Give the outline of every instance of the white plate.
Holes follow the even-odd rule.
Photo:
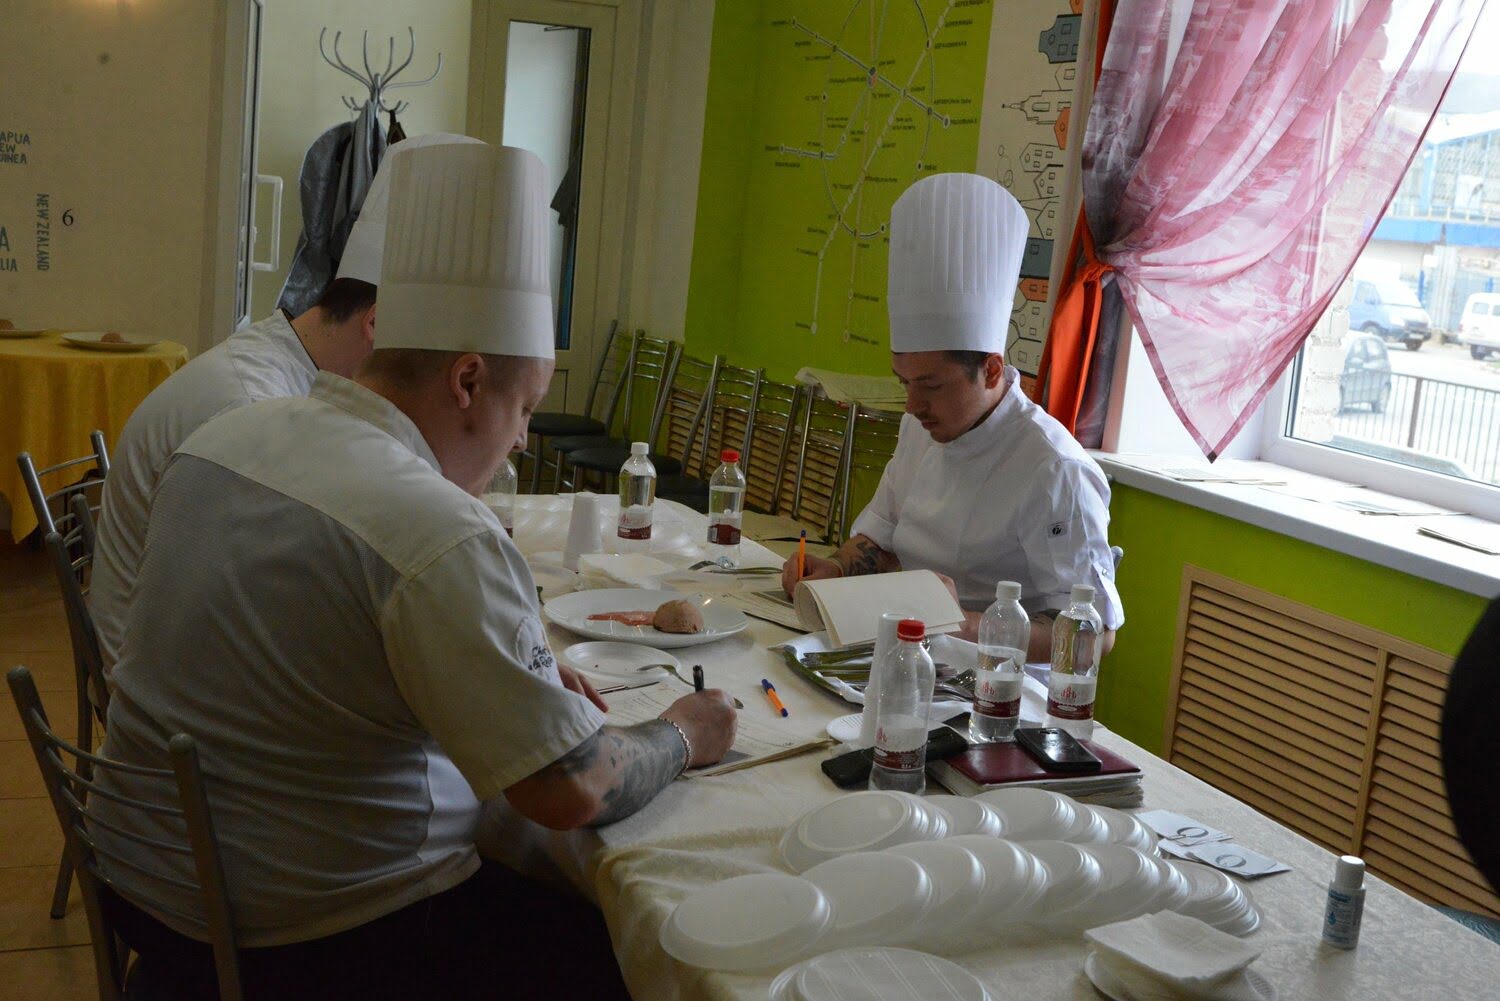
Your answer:
[[[1098,958],[1097,953],[1090,952],[1084,962],[1084,973],[1097,990],[1111,1001],[1137,1001],[1137,996],[1130,993],[1128,989]],[[1245,984],[1261,1001],[1278,1001],[1279,993],[1273,984],[1258,971],[1248,968],[1242,971]]]
[[[1091,806],[1074,801],[1075,820],[1073,825],[1064,837],[1060,839],[1075,844],[1104,844],[1114,842],[1111,824]]]
[[[1074,826],[1076,815],[1073,801],[1067,797],[1048,791],[1031,788],[1015,788],[983,792],[976,797],[999,813],[1004,824],[1005,838],[1015,841],[1042,840],[1067,840],[1066,835]]]
[[[47,332],[44,330],[26,330],[5,328],[7,329],[0,329],[0,339],[25,339],[34,338],[42,335]]]
[[[748,619],[743,613],[724,602],[670,591],[654,591],[627,589],[604,589],[577,592],[557,597],[546,603],[544,613],[550,621],[589,638],[650,645],[666,650],[711,643],[734,635],[748,627]],[[588,615],[606,612],[653,611],[666,601],[686,599],[699,603],[705,622],[703,631],[692,634],[664,633],[650,626],[630,626],[611,620],[589,620]]]
[[[1059,841],[1029,842],[1026,847],[1048,868],[1049,879],[1046,891],[1036,907],[1037,914],[1043,920],[1079,904],[1097,889],[1102,879],[1102,871],[1095,857],[1076,845]]]
[[[800,966],[794,978],[795,996],[802,1001],[959,1001],[991,1001],[991,995],[975,976],[953,962],[925,953],[906,949],[850,948],[827,953],[809,960]]]
[[[1083,847],[1099,861],[1103,876],[1096,892],[1078,904],[1052,916],[1052,923],[1059,927],[1085,929],[1128,919],[1144,912],[1145,908],[1157,894],[1162,882],[1162,873],[1154,866],[1154,860],[1135,849],[1119,845],[1092,845]]]
[[[924,917],[915,940],[921,947],[939,949],[951,944],[950,937],[965,924],[982,899],[985,887],[985,868],[974,853],[961,845],[946,840],[914,843],[890,848],[884,851],[910,858],[924,867],[934,885],[934,899],[930,912]]]
[[[62,341],[72,346],[88,350],[96,350],[110,352],[136,352],[145,350],[160,343],[160,340],[149,340],[121,335],[125,339],[118,343],[102,342],[103,332],[75,332],[62,335]]]
[[[894,845],[921,840],[931,825],[930,815],[920,807],[920,798],[895,792],[874,790],[845,795],[810,810],[788,828],[780,844],[781,858],[793,871],[801,872],[825,861],[851,852],[876,851]]]
[[[859,737],[862,726],[862,713],[855,713],[833,719],[827,724],[826,731],[829,737],[841,743],[847,743],[855,740]]]
[[[986,803],[970,797],[942,794],[926,797],[927,803],[943,811],[949,818],[949,836],[976,834],[998,837],[1004,836],[1002,817]]]
[[[694,967],[733,972],[777,968],[809,954],[832,921],[832,908],[826,895],[816,886],[803,878],[777,873],[757,873],[724,880],[701,888],[682,901],[662,925],[659,940],[664,950],[675,958]]]
[[[671,675],[667,668],[644,671],[639,669],[651,664],[668,664],[680,671],[682,663],[676,658],[662,650],[638,644],[602,641],[575,644],[562,651],[561,658],[565,664],[590,675],[595,675],[615,681],[658,681]]]
[[[535,585],[542,589],[543,601],[550,600],[576,589],[578,576],[574,571],[569,570],[559,562],[553,563],[534,558],[527,561]]]
[[[1018,920],[1029,911],[1045,885],[1045,867],[1040,867],[1023,847],[1006,840],[980,835],[963,835],[946,841],[973,852],[985,869],[986,879],[984,892],[974,914],[974,921],[989,927],[1010,923],[1013,917]]]
[[[912,858],[885,852],[861,852],[836,857],[807,870],[802,877],[823,891],[833,909],[832,922],[821,945],[830,947],[895,945],[904,943],[915,935],[934,900],[934,885],[925,868]]]

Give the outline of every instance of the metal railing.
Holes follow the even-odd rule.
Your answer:
[[[1337,434],[1414,453],[1412,457],[1387,456],[1396,460],[1433,467],[1434,463],[1414,460],[1429,458],[1460,464],[1471,478],[1500,483],[1500,390],[1392,372],[1388,399],[1379,413],[1358,403],[1335,416],[1332,425]]]

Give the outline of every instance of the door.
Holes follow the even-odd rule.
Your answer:
[[[472,32],[469,133],[486,141],[527,148],[538,154],[546,165],[553,211],[552,270],[556,336],[556,374],[543,408],[581,412],[607,331],[617,314],[625,268],[623,249],[625,173],[629,165],[630,110],[617,99],[629,93],[634,58],[617,59],[617,51],[634,51],[620,39],[635,35],[635,14],[623,11],[611,0],[475,0]]]

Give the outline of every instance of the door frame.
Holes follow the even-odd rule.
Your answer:
[[[558,368],[568,370],[564,399],[566,410],[581,412],[612,321],[619,318],[630,271],[626,229],[634,138],[634,101],[640,27],[639,5],[628,0],[475,0],[472,8],[467,117],[468,134],[498,145],[503,135],[504,84],[510,19],[588,27],[591,50],[586,100],[590,116],[603,114],[604,129],[586,129],[575,261],[585,266],[575,267],[573,320],[569,350],[558,352]]]

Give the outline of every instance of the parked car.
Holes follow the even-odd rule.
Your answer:
[[[1431,337],[1432,325],[1431,318],[1409,287],[1395,278],[1382,280],[1356,278],[1349,308],[1349,325],[1350,329],[1404,344],[1408,350],[1416,351]]]
[[[1500,293],[1475,293],[1470,295],[1466,301],[1459,328],[1459,342],[1468,345],[1473,358],[1480,361],[1494,352],[1500,352]]]
[[[1358,404],[1367,404],[1372,413],[1383,413],[1390,397],[1392,380],[1389,356],[1383,339],[1374,335],[1356,334],[1349,339],[1343,367],[1339,380],[1339,409],[1341,413]]]

